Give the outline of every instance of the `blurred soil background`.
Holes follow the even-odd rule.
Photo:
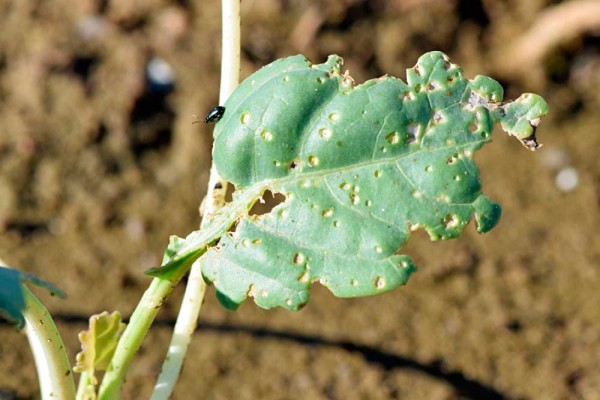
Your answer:
[[[314,62],[323,62],[328,54],[340,54],[357,83],[386,73],[402,77],[424,51],[442,50],[465,69],[466,77],[487,74],[504,83],[508,99],[533,90],[546,97],[552,110],[537,131],[544,148],[532,154],[498,130],[494,141],[477,154],[485,192],[504,206],[500,226],[480,237],[471,226],[459,240],[432,243],[418,231],[403,252],[412,256],[420,267],[406,287],[376,297],[341,300],[316,284],[310,303],[300,312],[260,310],[251,301],[233,313],[220,308],[211,288],[174,399],[600,399],[600,1],[504,0],[243,0],[242,5],[242,77],[277,58],[302,52]],[[75,1],[0,0],[0,256],[11,265],[59,285],[69,296],[66,301],[38,293],[54,314],[73,359],[78,349],[77,332],[86,328],[86,317],[104,310],[119,310],[128,317],[150,281],[142,271],[158,264],[170,234],[185,236],[199,224],[198,206],[204,194],[210,162],[211,126],[191,123],[217,105],[220,61],[220,4],[217,0]],[[166,349],[183,290],[182,284],[163,310],[129,373],[123,399],[148,399]],[[36,371],[24,335],[4,323],[0,327],[0,399],[38,399]]]

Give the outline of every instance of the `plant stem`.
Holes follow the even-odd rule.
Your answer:
[[[168,399],[171,395],[181,370],[186,353],[197,325],[198,318],[206,290],[206,284],[203,279],[199,259],[192,266],[182,304],[163,366],[154,389],[152,400]],[[222,0],[222,53],[220,99],[219,104],[223,104],[239,83],[240,55],[240,0]],[[225,197],[227,184],[220,176],[214,164],[211,168],[201,229],[207,225],[211,215],[225,204]]]
[[[92,375],[87,371],[83,371],[80,375],[79,383],[78,384],[76,396],[76,400],[84,400],[90,398],[90,394],[91,395],[95,394],[95,383]]]
[[[139,348],[153,321],[164,302],[181,279],[187,273],[189,266],[185,268],[178,268],[174,274],[168,279],[154,278],[138,304],[118,344],[109,366],[106,372],[98,393],[98,400],[112,400],[119,398],[120,389],[129,366],[135,354]],[[190,266],[192,261],[189,261]]]
[[[193,333],[196,328],[196,319],[182,319],[182,316],[198,315],[203,300],[206,287],[200,272],[200,268],[193,268],[198,263],[198,259],[194,264],[188,280],[183,302],[174,329],[170,344],[163,364],[162,369],[153,391],[151,400],[168,399],[172,393],[174,385],[180,372],[183,360]]]
[[[224,103],[238,85],[239,81],[240,59],[240,34],[241,30],[240,17],[240,0],[222,0],[222,57],[221,72],[220,95],[220,105]]]
[[[26,323],[24,328],[34,356],[42,398],[46,400],[53,399],[63,399],[68,400],[75,399],[75,387],[72,370],[64,344],[55,324],[49,312],[37,298],[23,284],[22,291],[24,296],[26,307],[23,313]]]

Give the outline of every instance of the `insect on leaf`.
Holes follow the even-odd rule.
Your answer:
[[[500,219],[501,208],[482,193],[478,169],[472,160],[474,152],[490,141],[494,123],[500,122],[503,128],[533,151],[538,146],[534,133],[540,117],[547,113],[547,105],[540,96],[525,94],[514,102],[502,103],[503,89],[494,79],[481,76],[469,81],[463,77],[463,71],[439,51],[422,55],[414,67],[407,71],[407,82],[388,75],[357,85],[342,69],[342,58],[333,55],[323,64],[313,65],[301,55],[275,61],[248,77],[224,104],[228,112],[216,126],[213,157],[219,173],[236,187],[233,199],[224,210],[213,217],[212,226],[229,226],[224,221],[228,218],[236,228],[222,235],[216,246],[209,247],[201,259],[204,278],[215,285],[218,297],[224,306],[234,309],[250,295],[260,307],[298,309],[308,301],[310,285],[318,281],[339,297],[355,297],[385,292],[405,283],[416,267],[408,256],[398,254],[399,247],[408,240],[411,230],[424,229],[432,240],[457,238],[473,216],[479,232],[488,232]],[[254,215],[248,210],[267,190],[284,200],[266,214]],[[199,233],[189,236],[173,257],[167,260],[166,267],[174,265],[193,250]]]

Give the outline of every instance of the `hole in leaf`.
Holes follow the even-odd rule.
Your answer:
[[[446,228],[454,228],[458,226],[460,222],[458,216],[450,214],[449,214],[444,218],[443,223]]]
[[[255,298],[256,296],[256,288],[254,284],[252,284],[248,287],[247,296],[251,298]]]
[[[285,202],[286,196],[281,193],[274,193],[267,189],[263,194],[261,199],[255,202],[255,203],[250,210],[249,213],[250,216],[257,215],[262,215],[267,214],[273,210],[277,206]]]
[[[295,162],[297,161],[292,161],[291,163],[290,161],[289,167],[292,171],[294,169],[299,165]]]
[[[305,283],[309,281],[310,275],[308,271],[305,271],[298,279],[298,281],[302,283]]]
[[[292,262],[297,265],[303,264],[305,260],[305,256],[301,253],[296,253],[293,255]]]
[[[328,218],[332,216],[334,212],[333,208],[327,208],[322,211],[322,216],[326,218]]]
[[[251,117],[249,112],[243,112],[240,119],[242,124],[248,124],[250,121]]]
[[[321,128],[319,131],[319,133],[320,137],[326,140],[332,137],[332,132],[330,129],[326,128]]]
[[[227,203],[231,202],[233,198],[233,194],[236,190],[234,185],[232,183],[228,182],[225,194],[225,199],[226,203]]]
[[[401,100],[414,100],[415,96],[411,91],[405,91],[404,93],[400,95]]]
[[[227,231],[230,237],[234,237],[233,236],[237,229],[238,223],[239,225],[239,220],[236,220],[235,222]],[[220,243],[216,246],[219,248],[222,248],[223,246],[220,241]]]
[[[407,135],[408,133],[407,143],[413,143],[417,141],[417,139],[419,131],[420,126],[417,124],[409,124],[407,127]]]
[[[441,112],[437,111],[436,113],[435,111],[432,117],[433,123],[436,124],[442,123],[444,120],[444,116]]]
[[[263,140],[267,141],[271,141],[273,138],[273,133],[266,129],[262,131],[260,135]]]
[[[398,144],[400,140],[400,135],[396,132],[391,132],[386,136],[386,140],[391,144]]]
[[[413,69],[416,74],[417,75],[421,77],[423,73],[421,69],[420,65],[415,65]]]
[[[427,89],[430,92],[440,89],[442,87],[440,83],[437,81],[432,81],[428,84]]]
[[[449,164],[450,165],[455,163],[458,159],[458,154],[453,154],[449,159],[448,157],[447,164]]]

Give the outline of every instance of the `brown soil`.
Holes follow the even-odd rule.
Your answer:
[[[243,76],[274,59],[299,52],[320,63],[331,53],[341,54],[357,82],[386,73],[402,76],[422,52],[437,49],[447,52],[471,77],[478,73],[499,77],[507,87],[507,98],[532,89],[547,97],[553,114],[537,130],[544,149],[532,154],[498,131],[494,142],[478,154],[485,191],[503,206],[504,214],[498,228],[479,237],[472,228],[455,241],[432,243],[417,233],[403,252],[412,255],[421,268],[406,287],[378,297],[340,300],[316,286],[310,304],[300,312],[264,311],[247,302],[235,314],[221,309],[210,290],[174,399],[600,399],[600,164],[597,157],[600,146],[600,38],[584,32],[548,52],[543,60],[518,71],[506,67],[505,51],[554,1],[379,0],[375,1],[243,0]],[[55,316],[73,358],[78,349],[76,333],[84,328],[87,316],[108,309],[129,315],[149,281],[142,271],[157,264],[170,234],[184,235],[198,226],[198,205],[203,196],[209,167],[210,127],[192,122],[217,104],[220,42],[220,6],[216,0],[123,2],[18,0],[0,6],[0,256],[14,266],[53,282],[69,293],[66,301],[39,294]],[[39,397],[34,367],[25,337],[6,324],[0,327],[0,399]],[[179,289],[166,305],[129,374],[123,399],[147,399],[160,367],[183,288]],[[144,67],[153,56],[166,60],[175,71],[175,87],[164,92],[147,85]],[[570,165],[579,173],[579,185],[570,192],[559,191],[554,181],[559,170]]]

